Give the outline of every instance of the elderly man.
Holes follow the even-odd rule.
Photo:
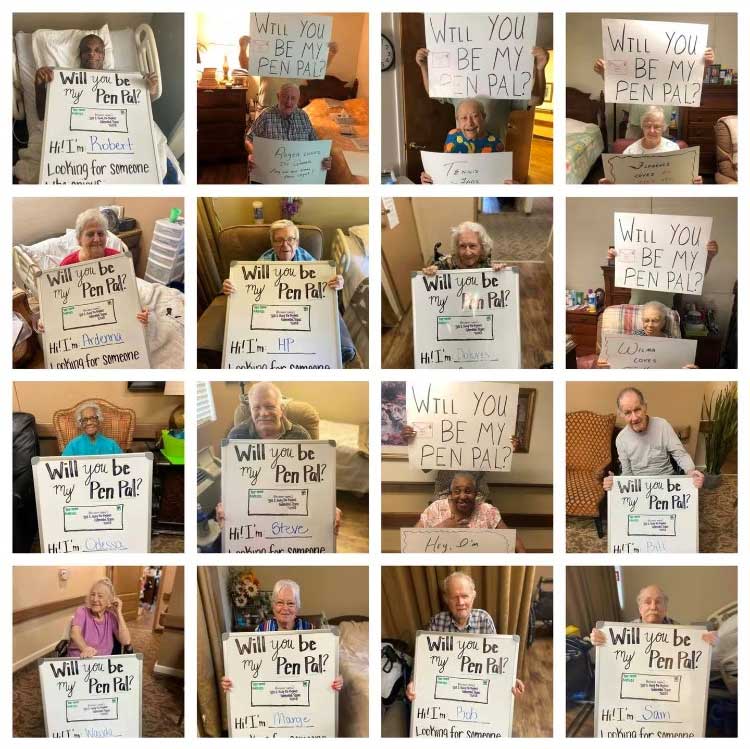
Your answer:
[[[704,477],[702,473],[696,470],[693,461],[683,446],[670,424],[665,420],[658,417],[650,417],[647,412],[647,404],[641,391],[634,387],[627,387],[620,392],[617,398],[617,409],[628,425],[618,434],[616,441],[617,454],[622,468],[622,475],[653,476],[675,474],[674,469],[670,461],[670,456],[686,474],[692,477],[695,487],[700,489],[703,485]],[[613,483],[613,475],[611,471],[602,484],[606,491],[611,490]]]
[[[430,620],[428,630],[432,632],[444,632],[490,634],[496,634],[496,630],[493,620],[485,610],[472,608],[477,593],[474,582],[469,575],[456,571],[447,576],[443,581],[441,587],[444,601],[448,609],[435,614]],[[516,679],[512,692],[514,696],[519,697],[524,693],[525,687],[521,679]],[[416,694],[413,680],[407,686],[405,692],[406,696],[410,701],[414,701]]]
[[[103,416],[99,406],[94,402],[87,402],[79,405],[75,411],[75,420],[83,433],[69,441],[61,454],[66,457],[71,456],[106,455],[123,453],[122,449],[116,441],[102,435],[99,430],[103,421]]]
[[[660,586],[654,584],[650,584],[639,591],[637,598],[639,617],[633,620],[634,623],[674,625],[678,623],[667,616],[668,596]],[[590,637],[592,644],[598,646],[606,644],[606,634],[601,630],[593,628]],[[703,632],[702,639],[713,647],[718,643],[719,637],[717,632]]]
[[[281,219],[271,224],[269,232],[272,247],[259,256],[258,260],[270,262],[316,261],[315,257],[299,246],[299,229],[292,221]],[[340,312],[338,316],[339,321],[340,345],[343,364],[352,361],[356,356],[356,350],[348,328]],[[340,290],[344,287],[343,275],[335,274],[327,282],[329,289]],[[231,280],[225,279],[222,286],[222,294],[229,295],[237,291]]]
[[[289,82],[282,86],[277,96],[277,104],[262,111],[249,127],[245,136],[245,146],[248,153],[248,174],[256,167],[253,155],[253,140],[255,136],[272,139],[294,141],[314,141],[318,139],[311,122],[306,112],[298,107],[300,96],[300,90],[298,86]],[[321,161],[321,168],[328,171],[331,167],[331,158],[327,157]]]

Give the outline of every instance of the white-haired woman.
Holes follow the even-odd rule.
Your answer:
[[[130,645],[131,637],[123,615],[123,607],[121,599],[116,596],[114,586],[109,578],[102,578],[93,584],[89,591],[85,605],[78,608],[73,617],[70,632],[70,640],[67,656],[73,658],[112,655],[116,638],[123,647]]]
[[[67,443],[62,453],[63,456],[105,455],[123,453],[122,449],[117,442],[103,435],[100,431],[103,420],[103,415],[99,406],[93,401],[80,404],[75,411],[75,420],[82,433]]]
[[[493,242],[487,231],[480,223],[466,221],[451,229],[452,251],[451,255],[445,255],[432,264],[421,270],[426,275],[432,275],[441,270],[464,270],[490,268],[494,271],[501,271],[506,267],[504,263],[492,262],[491,257]]]
[[[634,331],[633,335],[639,336],[668,338],[669,336],[666,330],[667,321],[670,310],[662,303],[658,301],[651,301],[643,305],[642,316],[643,327],[641,329]],[[610,368],[608,361],[600,356],[596,363],[597,368]],[[699,368],[694,364],[687,364],[682,368]]]
[[[294,581],[286,579],[276,581],[271,597],[273,617],[259,623],[255,631],[260,632],[279,631],[312,630],[314,626],[309,621],[298,615],[301,604],[301,594],[299,585]],[[233,683],[230,677],[223,676],[221,680],[222,689],[226,692],[231,690]],[[331,687],[336,691],[340,691],[343,685],[343,679],[339,674],[332,682]]]

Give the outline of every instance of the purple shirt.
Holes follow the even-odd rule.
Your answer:
[[[75,612],[71,626],[78,626],[81,630],[83,638],[87,645],[96,649],[98,656],[112,655],[114,640],[119,632],[119,626],[116,614],[109,610],[105,611],[103,621],[97,621],[90,610],[85,606],[81,606]],[[81,651],[71,640],[68,650],[68,657],[75,658],[81,657]]]

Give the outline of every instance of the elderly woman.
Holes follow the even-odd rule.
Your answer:
[[[122,601],[116,596],[114,586],[109,578],[102,578],[93,584],[88,594],[86,605],[79,607],[74,614],[70,631],[70,643],[68,647],[68,656],[72,658],[112,655],[116,638],[123,647],[130,645],[131,637],[123,615]]]
[[[294,222],[284,219],[272,223],[269,230],[271,248],[262,253],[258,260],[264,262],[283,262],[316,261],[315,257],[307,251],[299,246],[299,230]],[[356,358],[356,349],[347,326],[341,314],[338,314],[342,360],[344,364]],[[328,288],[335,290],[343,290],[344,280],[341,274],[331,276],[327,283]],[[222,286],[222,294],[229,295],[234,293],[236,288],[230,279],[224,279]]]
[[[486,130],[486,112],[481,100],[470,98],[461,101],[456,108],[456,127],[447,134],[443,150],[447,153],[462,153],[467,154],[500,152],[504,151],[504,146],[500,138]],[[420,181],[424,184],[433,184],[433,179],[428,173],[422,172]],[[512,180],[506,180],[505,184],[512,184]]]
[[[83,433],[69,441],[62,452],[62,456],[81,456],[118,454],[124,452],[117,442],[101,434],[100,427],[103,421],[103,415],[98,405],[94,402],[86,402],[77,407],[75,413],[75,420]]]
[[[431,503],[422,514],[415,527],[428,528],[462,528],[507,529],[508,527],[502,519],[499,511],[492,505],[484,501],[484,497],[478,492],[476,479],[471,473],[460,471],[455,473],[450,484],[450,492],[447,498],[440,498]],[[517,535],[516,540],[516,552],[520,553],[525,552],[525,547]]]
[[[490,268],[494,271],[502,271],[506,266],[502,263],[491,262],[491,254],[493,247],[493,241],[483,226],[477,222],[466,221],[451,229],[452,254],[443,256],[433,264],[422,269],[424,275],[433,275],[440,270],[464,270]]]
[[[301,606],[301,595],[299,586],[295,581],[282,579],[277,581],[273,588],[271,599],[273,618],[261,622],[256,628],[256,632],[307,630],[313,630],[313,625],[307,620],[297,615]],[[339,692],[343,686],[343,678],[339,675],[332,681],[331,688]],[[226,692],[232,689],[232,680],[224,675],[221,680],[222,689]]]

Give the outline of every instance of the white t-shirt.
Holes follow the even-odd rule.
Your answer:
[[[636,141],[626,148],[623,154],[626,155],[642,155],[655,154],[679,150],[679,147],[677,143],[671,140],[662,137],[660,143],[656,148],[650,149],[643,147],[643,140],[642,138]]]

